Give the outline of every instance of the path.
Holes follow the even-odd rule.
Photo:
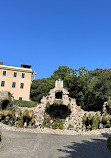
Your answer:
[[[30,133],[25,132],[9,131],[5,129],[2,129],[2,133],[3,139],[2,144],[0,144],[0,158],[111,158],[111,156],[109,156],[109,153],[106,147],[106,143],[107,135],[103,135],[89,136],[85,136],[57,135],[46,134]]]

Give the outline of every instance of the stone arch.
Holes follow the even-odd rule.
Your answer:
[[[3,110],[7,109],[9,102],[9,100],[7,99],[5,100],[3,100],[2,103],[2,110]]]
[[[46,109],[46,113],[48,113],[49,114],[51,118],[56,119],[66,119],[66,117],[67,117],[71,114],[71,110],[67,107],[69,106],[64,105],[60,104],[62,105],[53,105],[55,104],[52,105]]]

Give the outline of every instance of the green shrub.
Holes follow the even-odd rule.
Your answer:
[[[53,119],[52,128],[53,129],[63,129],[64,121],[63,119],[58,119],[60,120],[55,119],[54,121]]]
[[[111,114],[110,116],[107,112],[102,118],[102,122],[105,126],[109,128],[110,126],[111,128]]]
[[[68,128],[68,130],[73,128],[74,130],[74,126],[70,124],[69,123],[67,130]]]
[[[109,137],[107,141],[107,146],[111,151],[111,137]]]
[[[52,129],[58,129],[59,127],[59,122],[56,120],[55,120],[52,125]]]
[[[23,117],[21,109],[18,109],[18,120],[16,122],[16,126],[19,127],[23,127]]]
[[[36,107],[38,103],[37,102],[29,101],[18,100],[14,100],[14,105],[17,105],[21,107],[26,107],[31,108],[32,107]]]
[[[65,120],[64,119],[60,119],[62,120],[59,120],[59,129],[64,129],[64,126],[63,128]]]
[[[50,128],[50,124],[45,124],[43,125],[40,126],[43,127]]]
[[[0,142],[1,140],[1,130],[0,132]]]
[[[100,119],[98,115],[99,114],[97,114],[93,116],[92,121],[92,129],[94,130],[98,129],[99,125],[99,119]]]

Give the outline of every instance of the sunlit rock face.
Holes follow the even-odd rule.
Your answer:
[[[9,104],[9,103],[13,101],[13,97],[12,96],[9,92],[5,91],[0,91],[0,110],[4,110],[8,108]],[[11,104],[10,105],[11,107]]]
[[[73,98],[71,98],[70,99],[68,90],[63,88],[63,81],[59,79],[55,81],[55,88],[50,90],[47,96],[42,98],[41,100],[41,104],[38,105],[36,109],[36,116],[37,114],[36,123],[38,124],[42,124],[44,121],[44,115],[47,113],[50,117],[50,119],[65,119],[64,128],[67,128],[69,124],[73,125],[75,128],[82,129],[82,118],[84,114],[84,112],[78,105],[77,107],[76,100]]]
[[[35,126],[40,126],[40,127],[48,124],[48,127],[52,128],[69,129],[69,127],[73,128],[73,130],[80,131],[85,129],[85,126],[84,121],[86,121],[87,123],[87,118],[90,120],[96,114],[100,115],[100,112],[89,112],[85,111],[79,106],[77,106],[76,101],[76,99],[74,98],[69,97],[69,93],[67,89],[64,89],[63,85],[63,81],[59,79],[55,81],[55,88],[51,89],[46,97],[43,97],[40,104],[33,108],[19,107],[19,108],[21,112],[18,112],[17,107],[15,106],[13,107],[15,112],[14,116],[14,120],[19,123],[20,126],[24,124],[24,126],[28,125]],[[0,92],[0,109],[1,111],[5,111],[9,113],[8,108],[9,106],[9,111],[12,105],[11,99],[12,101],[13,99],[13,97],[7,92]],[[31,115],[32,110],[33,112],[33,116],[34,117],[29,117],[29,115],[25,115],[27,110],[27,114],[29,109]],[[21,120],[21,116],[19,117],[19,113],[24,114],[23,115]],[[88,123],[86,129],[87,129],[90,127]],[[10,124],[13,124],[13,120],[12,120]],[[9,122],[7,117],[7,123]],[[83,119],[84,116],[84,120]]]

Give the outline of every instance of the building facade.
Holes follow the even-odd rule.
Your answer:
[[[7,91],[13,94],[14,99],[19,100],[24,100],[29,101],[30,99],[30,90],[32,79],[34,73],[31,68],[31,66],[27,65],[21,65],[21,67],[8,66],[3,64],[4,63],[0,62],[0,91]]]

